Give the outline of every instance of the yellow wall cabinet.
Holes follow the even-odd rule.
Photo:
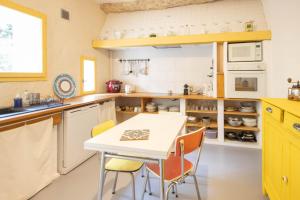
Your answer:
[[[300,200],[300,114],[297,109],[300,107],[300,102],[291,102],[287,100],[271,99],[264,99],[263,108],[263,190],[264,194],[269,196],[270,200]],[[293,108],[293,106],[298,106]]]

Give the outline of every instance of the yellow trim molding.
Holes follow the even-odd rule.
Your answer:
[[[96,69],[96,59],[95,57],[87,56],[81,56],[80,61],[80,93],[81,95],[92,94],[96,92],[96,72],[97,74]],[[94,85],[95,90],[91,91],[84,91],[84,62],[86,60],[93,61],[94,63],[94,73],[95,71],[94,78],[95,82]]]
[[[47,80],[47,16],[44,14],[40,12],[20,5],[8,0],[0,0],[0,5],[12,9],[19,11],[37,18],[41,19],[42,23],[43,41],[42,40],[43,48],[42,46],[43,52],[43,72],[41,73],[0,73],[0,82],[19,81],[42,81]]]
[[[201,44],[217,42],[217,43],[230,42],[247,42],[254,41],[271,40],[272,36],[271,31],[257,31],[255,32],[228,32],[224,33],[202,34],[196,35],[174,36],[159,37],[149,38],[127,39],[113,40],[94,40],[92,44],[93,48],[112,49],[131,47],[155,46],[179,45],[197,44]]]

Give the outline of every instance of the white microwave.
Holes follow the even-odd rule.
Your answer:
[[[263,53],[262,42],[253,42],[249,43],[234,43],[228,44],[228,62],[259,62],[263,60]]]

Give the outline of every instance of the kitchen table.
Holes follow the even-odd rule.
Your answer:
[[[157,162],[160,166],[160,199],[165,200],[164,177],[164,162],[168,157],[173,147],[176,136],[180,134],[186,122],[186,117],[179,114],[139,114],[124,122],[95,137],[84,142],[84,149],[102,152],[102,155],[100,159],[100,172],[99,183],[98,200],[102,200],[105,171],[105,163],[107,158],[119,158],[144,161],[145,162]],[[120,141],[121,136],[125,130],[139,130],[142,129],[150,129],[150,135],[148,140],[130,141]]]

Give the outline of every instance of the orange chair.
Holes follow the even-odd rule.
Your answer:
[[[176,137],[176,150],[174,154],[173,152],[165,162],[165,174],[164,180],[169,183],[168,188],[166,192],[166,199],[168,199],[169,192],[172,188],[174,194],[176,188],[176,197],[177,195],[177,184],[184,183],[187,176],[191,176],[193,177],[197,194],[198,200],[201,200],[200,193],[195,173],[196,173],[200,158],[202,145],[204,139],[205,127],[198,130],[181,136]],[[160,169],[158,164],[147,164],[146,166],[147,174],[143,192],[142,200],[144,197],[144,193],[146,190],[147,183],[148,183],[149,193],[151,196],[151,189],[149,177],[149,172],[152,172],[155,176],[160,177]],[[185,154],[188,154],[195,151],[198,150],[198,154],[196,159],[193,163],[188,160],[184,158]]]

